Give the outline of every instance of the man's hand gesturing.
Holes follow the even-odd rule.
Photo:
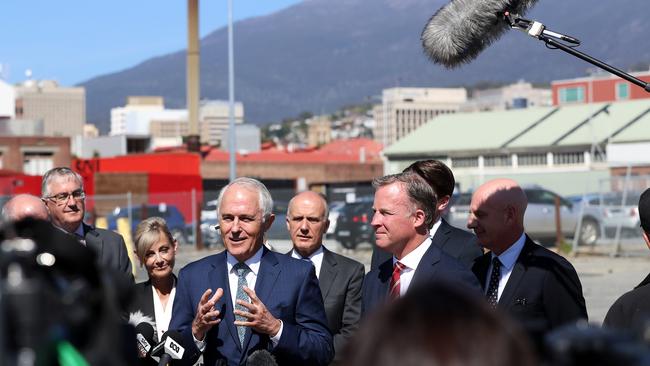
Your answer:
[[[267,334],[272,337],[276,335],[279,331],[282,323],[272,315],[256,295],[254,290],[244,286],[243,290],[247,293],[251,300],[251,303],[246,302],[238,299],[236,303],[241,305],[248,309],[248,311],[235,310],[233,314],[245,317],[249,321],[236,321],[233,323],[237,326],[245,326],[250,327],[260,333]]]
[[[205,338],[205,333],[222,320],[219,318],[220,312],[214,308],[215,305],[223,295],[223,290],[219,287],[211,298],[212,289],[208,289],[204,292],[197,307],[196,315],[192,323],[192,333],[197,340],[201,341]]]

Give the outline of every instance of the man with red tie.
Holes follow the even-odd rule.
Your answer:
[[[435,281],[444,281],[466,287],[478,295],[480,291],[480,286],[475,276],[458,260],[442,252],[437,246],[433,245],[429,232],[434,223],[435,215],[434,209],[437,199],[430,185],[414,172],[404,172],[375,179],[372,184],[376,188],[373,205],[374,215],[371,223],[375,231],[376,246],[392,254],[392,258],[388,259],[366,275],[363,287],[363,311],[366,313],[387,302],[387,299],[393,299],[403,295],[413,286],[424,286]]]

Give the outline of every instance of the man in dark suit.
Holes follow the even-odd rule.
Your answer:
[[[430,231],[433,240],[433,244],[451,256],[460,260],[467,268],[471,268],[475,259],[483,254],[475,236],[464,230],[451,226],[441,215],[447,210],[455,185],[455,179],[451,170],[443,162],[436,160],[419,160],[407,167],[403,172],[414,172],[423,178],[432,188],[437,198],[435,205],[435,215],[434,224]],[[390,253],[376,247],[374,247],[371,263],[372,270],[391,257]]]
[[[515,181],[508,179],[497,179],[486,183],[479,187],[472,197],[468,227],[473,229],[480,243],[490,251],[476,261],[473,270],[485,290],[486,296],[490,304],[507,313],[520,322],[537,342],[542,334],[556,327],[582,319],[588,319],[580,281],[574,267],[563,257],[533,242],[524,232],[524,214],[527,204],[527,199],[524,192]]]
[[[377,246],[393,255],[392,257],[367,274],[364,280],[363,291],[363,309],[367,312],[379,306],[389,298],[394,299],[403,295],[412,285],[423,286],[434,281],[445,281],[480,293],[480,287],[474,276],[461,262],[445,253],[432,243],[429,232],[434,223],[436,198],[431,186],[415,173],[407,172],[375,179],[372,184],[376,189],[373,206],[375,212],[371,223],[375,231]]]
[[[76,237],[78,241],[95,251],[102,267],[123,275],[133,281],[132,267],[123,238],[118,234],[111,231],[96,228],[83,223],[85,211],[85,193],[83,187],[83,180],[81,176],[67,167],[57,167],[46,172],[42,180],[42,198],[49,212],[52,224],[56,227]]]
[[[332,337],[328,329],[322,298],[313,266],[304,261],[270,251],[263,246],[264,234],[273,223],[272,200],[267,188],[259,181],[249,178],[238,178],[222,189],[218,198],[217,211],[221,235],[227,250],[189,264],[180,271],[170,328],[181,331],[185,348],[184,362],[192,364],[202,352],[205,365],[223,364],[243,366],[254,351],[263,350],[272,353],[280,365],[327,365],[333,357]]]
[[[340,356],[347,341],[356,331],[361,315],[361,308],[362,304],[361,291],[365,272],[364,267],[361,263],[332,252],[323,246],[322,239],[329,225],[327,203],[323,195],[310,191],[306,191],[296,195],[290,200],[287,211],[287,225],[293,244],[293,250],[289,253],[294,258],[307,260],[312,262],[315,268],[324,303],[329,329],[333,336],[335,355],[335,360],[340,360]]]
[[[606,327],[632,331],[639,335],[645,336],[647,334],[648,322],[650,318],[650,274],[643,281],[632,290],[624,294],[614,302],[605,317],[603,324]],[[642,235],[646,244],[650,249],[650,189],[646,189],[640,197],[638,208],[639,217],[642,231]]]

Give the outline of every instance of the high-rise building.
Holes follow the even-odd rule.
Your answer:
[[[474,91],[469,101],[460,108],[462,112],[488,111],[495,110],[505,110],[532,107],[545,106],[550,106],[552,101],[550,88],[535,88],[531,83],[520,81],[519,82],[501,87]]]
[[[456,113],[467,100],[467,91],[463,88],[392,88],[383,90],[381,109],[374,109],[376,123],[374,133],[374,139],[387,147],[438,115],[443,114]]]
[[[33,80],[28,80],[15,87],[16,96],[15,105],[15,119],[42,120],[44,127],[44,135],[49,136],[66,136],[70,137],[83,134],[83,127],[85,123],[85,89],[81,87],[60,87],[57,82],[50,80],[37,81]]]
[[[189,134],[188,115],[186,109],[165,109],[163,97],[141,97],[128,97],[126,106],[111,109],[111,135],[150,135],[153,139],[152,147],[162,146],[179,145],[183,136]],[[216,145],[222,143],[222,132],[228,128],[229,109],[228,102],[220,101],[202,101],[199,111],[199,132],[201,142]],[[242,102],[235,102],[235,124],[243,124],[243,106]]]
[[[202,101],[199,110],[199,120],[201,141],[209,143],[211,145],[215,145],[219,144],[224,145],[223,138],[227,139],[227,135],[224,135],[224,131],[227,131],[229,124],[229,105],[228,101],[210,100],[208,101]],[[244,113],[243,103],[239,102],[235,102],[234,109],[234,114],[235,124],[239,125],[243,123]]]
[[[127,98],[127,104],[123,107],[111,108],[111,124],[110,135],[138,134],[145,135],[149,135],[149,123],[151,116],[159,113],[164,110],[164,106],[163,97],[155,96],[131,96]]]

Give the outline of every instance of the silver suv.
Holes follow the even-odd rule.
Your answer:
[[[526,233],[536,241],[545,242],[554,241],[556,235],[555,212],[555,198],[560,197],[560,209],[561,227],[563,235],[570,238],[574,237],[581,216],[580,230],[578,241],[580,245],[594,245],[601,235],[602,219],[597,208],[575,204],[553,192],[538,186],[522,187],[528,198],[528,205],[525,213],[524,222]],[[469,214],[469,207],[471,199],[471,193],[463,193],[452,199],[452,205],[447,215],[447,219],[451,225],[467,230],[467,221]]]

